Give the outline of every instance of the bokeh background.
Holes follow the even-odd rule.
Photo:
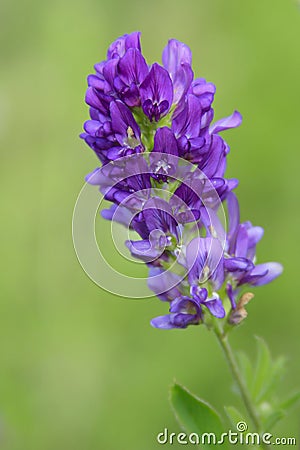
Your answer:
[[[123,33],[141,29],[143,50],[149,62],[160,61],[161,51],[169,38],[174,37],[187,43],[193,49],[193,67],[197,76],[202,76],[218,85],[215,106],[217,119],[237,109],[243,113],[243,127],[223,134],[231,146],[228,175],[241,179],[238,193],[242,207],[242,218],[265,227],[265,236],[258,249],[259,261],[278,260],[285,265],[284,275],[271,285],[257,289],[255,299],[249,307],[248,321],[231,337],[234,348],[255,354],[255,335],[263,337],[269,344],[275,357],[283,353],[287,359],[287,374],[282,384],[282,391],[297,389],[300,377],[299,350],[300,279],[299,272],[299,190],[300,186],[299,167],[299,70],[300,6],[296,0],[226,0],[144,1],[60,0],[44,1],[32,0],[18,1],[2,0],[0,7],[1,58],[0,89],[1,194],[3,199],[0,225],[1,233],[0,372],[0,447],[6,450],[150,450],[158,447],[155,436],[167,426],[172,432],[179,430],[170,410],[167,391],[174,377],[218,408],[233,403],[229,372],[214,337],[199,326],[168,332],[152,329],[148,323],[151,318],[166,312],[166,306],[155,299],[141,300],[121,299],[103,291],[90,281],[78,263],[72,244],[71,230],[72,210],[86,174],[97,166],[97,159],[78,137],[89,112],[83,101],[87,77],[94,63],[103,59],[110,42]],[[295,410],[276,429],[276,435],[299,437],[299,411]],[[105,242],[109,237],[108,225],[100,221],[99,237]]]

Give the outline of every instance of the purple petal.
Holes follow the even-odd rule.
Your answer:
[[[151,247],[149,240],[141,240],[139,241],[127,241],[129,246],[130,246],[131,251],[133,248],[137,254],[147,252]]]
[[[163,249],[161,250],[155,247],[149,240],[131,241],[127,240],[125,243],[132,255],[146,262],[151,262],[158,258],[162,253]]]
[[[253,262],[249,260],[249,259],[241,257],[235,257],[233,258],[225,258],[224,261],[224,265],[225,269],[229,272],[244,271],[248,271],[254,268]]]
[[[177,326],[171,323],[170,316],[171,315],[167,315],[163,316],[160,316],[153,319],[152,319],[150,323],[151,323],[152,327],[156,328],[167,329],[177,328]]]
[[[247,231],[249,242],[249,248],[253,247],[254,246],[260,241],[263,236],[264,232],[264,230],[262,227],[256,226],[251,226]]]
[[[147,64],[145,60],[140,51],[134,48],[130,48],[121,59],[118,64],[119,77],[116,77],[114,81],[114,86],[122,99],[127,105],[131,107],[140,105],[140,97],[138,88],[141,83],[145,78],[149,72]]]
[[[179,296],[171,302],[170,308],[170,312],[173,313],[186,313],[188,312],[192,314],[199,314],[200,310],[200,306],[199,302],[187,296]]]
[[[99,121],[101,116],[101,118],[104,117],[102,118],[106,117],[102,114],[96,109],[92,107],[89,108],[90,118],[93,120],[95,120]]]
[[[122,58],[119,62],[118,67],[119,71],[119,75],[122,81],[128,86],[132,83],[139,85],[145,78],[149,72],[147,64],[144,58],[140,52],[136,49],[130,48]]]
[[[88,85],[89,87],[93,87],[97,89],[97,90],[104,91],[105,89],[106,82],[103,78],[103,76],[92,74],[90,75],[89,75],[87,79]]]
[[[96,93],[95,89],[91,87],[89,87],[86,92],[85,100],[87,104],[99,110],[103,110],[103,106],[99,98]]]
[[[125,49],[127,50],[130,48],[135,48],[139,50],[141,53],[141,49],[140,38],[141,32],[133,32],[133,33],[126,35],[125,44]]]
[[[171,301],[180,296],[181,294],[178,288],[181,278],[177,275],[169,271],[164,271],[159,268],[151,267],[149,273],[148,283],[148,287],[157,295],[160,300],[167,301]]]
[[[107,56],[108,59],[112,58],[121,57],[125,52],[125,39],[126,35],[120,37],[112,43],[108,49]]]
[[[242,122],[242,118],[241,114],[237,111],[235,111],[232,115],[225,118],[221,119],[215,123],[215,124],[210,127],[210,133],[213,134],[221,132],[221,131],[233,128],[240,126]]]
[[[107,61],[102,61],[100,62],[95,64],[94,67],[97,73],[97,75],[102,75],[103,73],[103,68]]]
[[[205,145],[206,141],[204,137],[202,136],[198,136],[200,137],[193,137],[189,138],[189,144],[191,153],[192,152],[197,151],[198,155],[205,153],[207,151],[207,147]]]
[[[108,209],[104,209],[101,211],[101,215],[104,219],[108,220],[112,220],[114,214],[117,208],[117,205],[110,205],[112,206]]]
[[[206,80],[202,78],[199,78],[194,80],[192,84],[191,92],[200,99],[201,108],[205,111],[209,109],[214,99],[214,95],[216,90],[215,84],[206,82]]]
[[[186,63],[191,65],[192,61],[192,55],[191,51],[188,46],[181,42],[175,39],[170,39],[166,47],[164,48],[162,56],[163,66],[167,69],[170,74],[172,79],[175,75],[177,71],[180,67],[182,63]]]
[[[235,178],[231,178],[226,180],[227,184],[227,187],[228,193],[232,191],[234,189],[239,185],[239,180]]]
[[[173,208],[180,207],[184,202],[187,206],[191,208],[200,209],[201,205],[202,205],[201,196],[203,188],[201,181],[195,178],[188,182],[182,182],[179,187],[175,190],[174,194],[169,201]]]
[[[239,204],[236,196],[232,193],[230,193],[227,197],[228,218],[229,222],[228,240],[229,244],[229,253],[233,253],[233,245],[236,235],[238,227],[240,221],[240,217]]]
[[[214,293],[212,298],[207,299],[204,303],[202,304],[208,308],[211,314],[218,318],[224,318],[226,314],[225,310],[223,306],[222,302],[219,297],[218,294]]]
[[[133,148],[140,142],[140,138],[141,134],[140,129],[135,121],[133,116],[131,112],[128,107],[124,105],[121,101],[117,100],[110,104],[110,111],[112,122],[112,127],[115,133],[119,143],[122,145],[126,145]],[[135,145],[131,145],[131,140]]]
[[[182,100],[189,89],[194,75],[190,65],[183,63],[179,68],[173,80],[172,79],[173,85],[173,92],[174,96],[173,101],[176,104],[178,104],[178,108],[181,109],[181,105],[178,103]]]
[[[153,177],[157,179],[161,179],[164,181],[167,176],[171,176],[175,174],[178,164],[178,159],[176,158],[178,155],[178,149],[177,142],[173,133],[172,130],[167,127],[162,127],[157,130],[154,139],[154,147],[150,155],[150,168],[153,173]]]
[[[190,295],[195,299],[199,301],[199,303],[203,303],[207,299],[208,293],[207,289],[206,288],[202,288],[199,286],[192,285],[190,289]]]
[[[178,328],[185,328],[189,325],[194,325],[198,324],[201,318],[201,317],[195,314],[183,313],[178,313],[173,315],[171,315],[171,321],[177,329]]]
[[[282,265],[276,262],[268,262],[270,263],[261,264],[256,266],[251,272],[250,277],[251,277],[249,283],[256,286],[260,286],[269,283],[279,276],[282,273],[283,269]]]
[[[151,320],[151,325],[156,328],[168,329],[175,328],[185,328],[189,325],[198,324],[201,318],[200,315],[191,314],[183,312],[185,313],[172,313],[169,315],[164,316],[160,316]]]
[[[93,136],[96,136],[98,131],[100,127],[100,122],[95,120],[89,120],[84,123],[84,130],[89,134]]]
[[[176,220],[180,223],[185,223],[197,221],[200,219],[201,215],[200,211],[202,203],[201,199],[202,185],[200,180],[194,179],[189,182],[189,185],[183,182],[180,185],[176,190],[170,199],[170,205],[172,206]]]
[[[126,191],[120,190],[116,190],[113,201],[114,201],[119,204],[125,201],[125,200],[129,195],[130,197],[130,193]],[[132,201],[132,197],[131,195],[131,199]]]
[[[180,223],[187,223],[197,221],[201,218],[201,213],[202,201],[201,196],[203,188],[203,184],[201,180],[194,178],[190,180],[186,180],[180,184],[180,185],[176,190],[170,200],[170,205],[172,206],[176,220]]]
[[[173,88],[171,79],[167,71],[156,63],[153,64],[149,73],[141,85],[140,88],[141,101],[144,113],[148,116],[151,121],[154,119],[158,121],[160,117],[168,113],[173,101]]]
[[[218,215],[218,212],[211,208],[205,207],[203,206],[201,209],[201,220],[206,230],[206,233],[207,237],[209,236],[213,238],[218,238],[220,242],[224,242],[225,238],[225,232],[224,227]]]
[[[236,302],[235,300],[236,296],[236,292],[238,291],[234,291],[231,284],[229,283],[227,283],[226,288],[226,292],[230,301],[232,309],[235,309],[236,307]]]
[[[126,34],[120,37],[110,45],[110,46],[107,53],[107,59],[122,57],[129,48],[136,48],[141,51],[140,40],[140,32],[134,32],[130,34]]]
[[[248,235],[246,227],[242,224],[240,224],[238,228],[236,239],[235,254],[236,257],[246,258],[247,256],[249,242]]]
[[[103,178],[101,170],[101,168],[96,168],[96,169],[87,175],[86,176],[85,178],[86,182],[92,185],[98,185],[102,182],[101,181]]]
[[[116,205],[112,205],[110,209],[105,209],[101,211],[101,216],[107,220],[113,220],[116,222],[120,223],[128,228],[132,218],[132,216],[131,212],[127,209]]]
[[[83,132],[80,136],[95,152],[103,164],[107,164],[108,160],[106,156],[107,149],[111,148],[112,143],[108,140],[103,138],[96,138],[88,134],[84,133]]]
[[[108,115],[108,110],[110,102],[114,99],[112,97],[101,92],[96,90],[95,88],[89,87],[88,88],[86,92],[85,100],[88,105],[100,111],[105,115]]]
[[[156,152],[169,154],[173,155],[178,156],[178,151],[177,142],[174,135],[173,131],[169,128],[167,127],[162,127],[157,130],[154,137],[154,147],[152,152]]]
[[[172,128],[177,138],[184,135],[188,138],[195,138],[199,137],[200,129],[201,105],[199,100],[196,96],[189,94],[187,97],[185,108],[183,110],[172,122]]]
[[[183,224],[192,222],[196,222],[200,219],[201,215],[200,211],[196,209],[186,210],[186,211],[176,212],[176,219],[179,223]]]
[[[163,61],[163,65],[170,75],[171,79],[173,83],[174,95],[174,103],[178,103],[188,90],[190,86],[193,79],[193,72],[191,68],[192,54],[188,46],[185,45],[185,44],[174,39],[170,39],[168,44],[163,51],[162,59]]]
[[[223,184],[219,185],[215,188],[222,202],[226,199],[229,193],[238,186],[238,180],[236,179],[232,179],[228,180],[221,178],[223,180]],[[212,183],[214,179],[212,179]]]
[[[113,161],[121,157],[126,156],[126,148],[125,148],[122,146],[114,146],[116,147],[111,147],[107,152],[107,156],[109,160]]]
[[[151,198],[144,204],[143,211],[143,216],[147,225],[149,232],[157,229],[167,233],[169,232],[177,237],[177,224],[173,216],[171,207],[167,202],[162,199],[158,198]]]
[[[248,247],[247,258],[251,259],[252,261],[255,257],[256,251],[256,245],[261,239],[264,233],[264,229],[260,227],[256,226],[257,227],[253,227],[251,223],[249,221],[249,225],[247,229],[248,239]]]
[[[214,117],[214,112],[213,108],[210,108],[202,115],[201,120],[201,127],[202,133],[207,132],[212,121]]]
[[[116,59],[112,59],[114,60],[107,61],[103,68],[103,75],[108,83],[109,83],[110,87],[113,88],[114,82],[114,80],[116,76],[118,60]]]
[[[104,194],[104,195],[105,200],[112,202],[114,202],[114,196],[117,191],[118,193],[118,189],[114,187],[108,188],[110,187],[105,186],[102,191],[102,187],[101,185],[101,190]]]
[[[187,267],[189,271],[188,275],[189,281],[191,285],[196,284],[209,278],[214,282],[215,289],[219,289],[222,284],[224,279],[223,262],[222,258],[223,254],[223,249],[218,239],[210,238],[198,238],[193,239],[189,244],[186,251]]]
[[[206,176],[210,179],[214,177],[223,177],[226,165],[226,146],[223,140],[220,136],[214,134],[212,137],[210,148],[208,153],[203,163],[198,166],[204,172]]]
[[[203,78],[198,78],[193,81],[192,90],[193,94],[199,97],[203,95],[208,93],[213,94],[215,94],[216,90],[216,88],[214,84],[210,82],[208,82]]]

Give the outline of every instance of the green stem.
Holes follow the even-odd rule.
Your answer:
[[[224,353],[226,359],[231,370],[231,372],[238,386],[242,399],[252,421],[256,431],[259,433],[263,432],[261,423],[257,412],[254,404],[253,403],[245,382],[240,372],[236,359],[229,342],[227,335],[223,331],[219,323],[215,322],[213,329],[220,345]],[[270,447],[261,443],[261,448],[266,449]]]

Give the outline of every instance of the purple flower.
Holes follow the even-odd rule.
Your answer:
[[[136,123],[130,110],[120,101],[116,100],[110,104],[111,125],[118,145],[111,148],[107,154],[107,156],[110,160],[114,160],[121,156],[126,156],[135,153],[140,153],[143,149],[141,141],[141,136],[140,129]]]
[[[219,134],[228,129],[238,127],[242,121],[240,113],[236,111],[230,116],[214,122],[213,102],[216,89],[214,85],[203,78],[193,79],[192,55],[188,46],[174,39],[170,39],[162,54],[162,65],[155,63],[149,67],[142,53],[139,32],[134,32],[120,37],[109,46],[106,60],[94,65],[95,73],[89,75],[85,101],[89,106],[90,119],[84,123],[84,132],[80,136],[93,150],[103,165],[87,176],[87,181],[98,186],[105,200],[112,202],[111,207],[101,212],[104,218],[118,222],[137,233],[141,238],[125,242],[131,253],[149,266],[149,287],[162,300],[170,303],[169,314],[152,319],[152,326],[160,328],[185,328],[189,325],[203,323],[208,313],[220,319],[227,315],[223,305],[224,293],[228,296],[232,309],[237,312],[240,304],[236,300],[243,285],[259,286],[270,282],[282,272],[282,266],[275,262],[256,264],[256,246],[263,235],[263,229],[248,222],[240,222],[238,201],[232,191],[239,184],[236,178],[226,179],[225,175],[229,146]],[[228,231],[223,225],[220,215],[225,199],[227,203]]]
[[[166,271],[159,267],[150,266],[149,271],[148,286],[155,294],[160,300],[170,302],[181,295],[180,286],[181,280],[180,276],[170,271]]]
[[[141,50],[139,31],[122,36],[112,43],[107,53],[107,60],[95,65],[96,73],[88,76],[88,87],[85,100],[90,107],[90,119],[84,126],[85,132],[81,136],[96,153],[103,164],[132,153],[139,153],[143,150],[178,155],[196,164],[210,178],[224,175],[226,156],[229,150],[227,144],[220,138],[213,138],[220,131],[240,124],[240,116],[236,111],[231,117],[223,119],[212,126],[213,112],[211,106],[215,91],[214,85],[200,78],[193,81],[193,72],[191,68],[192,57],[190,49],[184,44],[174,39],[169,41],[163,52],[163,67],[156,62],[149,69]],[[145,127],[145,116],[152,122],[158,122],[171,111],[168,128],[164,126],[164,132],[159,127],[154,138],[154,148],[149,147],[153,141]],[[154,171],[157,180],[167,181],[164,161],[160,161],[160,167],[155,166]],[[233,186],[226,185],[220,194],[224,199]],[[170,127],[174,133],[167,131]]]
[[[202,195],[204,188],[203,180],[200,180],[195,177],[190,180],[188,178],[181,183],[174,193],[170,200],[170,205],[172,206],[174,214],[176,217],[179,223],[186,223],[199,220],[201,215],[201,211],[203,206]]]
[[[104,115],[107,115],[108,113],[110,102],[114,100],[115,99],[111,96],[105,93],[104,90],[100,90],[92,86],[89,86],[86,93],[85,100],[88,105],[97,110]]]
[[[151,173],[148,165],[142,154],[133,154],[109,163],[94,171],[85,178],[87,182],[94,185],[98,185],[106,200],[111,201],[118,206],[121,202],[124,207],[135,213],[139,213],[141,210],[145,201],[149,199],[152,191],[151,182]]]
[[[191,286],[197,286],[206,282],[209,281],[214,290],[218,290],[222,286],[224,279],[223,256],[223,249],[220,242],[217,238],[210,238],[212,237],[203,238],[199,237],[192,240],[188,246],[186,256],[187,260],[188,276],[189,282]]]
[[[162,255],[164,251],[174,249],[179,241],[180,237],[180,231],[177,223],[175,219],[170,205],[165,201],[157,197],[154,197],[145,202],[142,210],[139,215],[135,217],[132,223],[133,229],[139,233],[142,238],[140,241],[127,241],[126,244],[133,255],[148,262],[153,260]]]
[[[154,145],[153,149],[151,153],[151,156],[155,156],[155,153],[160,153],[162,154],[178,156],[178,146],[173,132],[170,128],[166,127],[162,127],[157,130],[155,134],[154,141]]]
[[[163,51],[162,59],[164,68],[169,72],[173,85],[173,89],[174,103],[178,103],[183,97],[186,93],[190,87],[191,83],[193,79],[193,72],[191,68],[192,59],[192,55],[189,47],[175,39],[170,39],[168,44]]]
[[[216,90],[215,85],[212,83],[206,82],[206,80],[202,78],[198,78],[193,81],[193,82],[190,89],[190,93],[194,95],[199,99],[201,106],[203,112],[207,112],[210,109],[214,99],[214,95]]]
[[[118,64],[118,74],[114,80],[114,86],[120,97],[127,105],[131,107],[140,105],[140,98],[139,87],[149,72],[147,64],[140,51],[134,48],[130,48],[120,60]]]
[[[228,129],[235,128],[241,125],[242,120],[242,116],[241,115],[238,111],[234,111],[232,115],[225,118],[221,119],[213,124],[210,128],[210,132],[211,134],[215,134]]]
[[[201,155],[207,151],[207,147],[205,147],[205,138],[199,134],[201,134],[201,118],[202,110],[200,101],[196,96],[189,94],[186,99],[185,105],[182,111],[174,119],[172,123],[172,128],[177,139],[180,152],[180,156],[185,157],[188,159],[194,159],[190,154],[197,153],[197,155]]]
[[[213,315],[218,318],[222,318],[226,315],[221,301],[219,298],[218,294],[214,293],[209,299],[207,289],[203,288],[197,288],[192,290],[191,291],[191,297],[187,296],[180,296],[171,301],[169,310],[171,314],[157,317],[151,320],[151,325],[156,328],[168,329],[177,328],[185,328],[190,325],[198,325],[203,319],[205,308]]]
[[[280,263],[272,262],[255,265],[256,246],[264,234],[262,227],[252,226],[251,222],[240,223],[239,205],[236,196],[231,192],[227,199],[229,224],[229,229],[227,237],[227,249],[228,255],[224,260],[225,271],[229,274],[232,281],[227,286],[227,291],[232,304],[235,304],[235,298],[239,291],[237,288],[245,284],[249,284],[255,286],[259,286],[271,282],[281,274],[283,269]]]
[[[169,73],[163,68],[156,63],[153,64],[149,73],[140,86],[141,103],[144,112],[151,122],[154,120],[157,122],[165,115],[169,112],[173,101],[173,88],[171,79]]]
[[[133,48],[135,48],[141,51],[140,38],[140,32],[134,32],[130,34],[126,34],[120,37],[110,45],[110,46],[107,53],[107,59],[122,57],[128,49]]]
[[[187,296],[181,296],[172,301],[170,305],[170,314],[164,316],[160,316],[155,318],[151,320],[151,325],[156,328],[168,329],[177,328],[185,328],[189,325],[197,325],[201,320],[202,316],[202,312],[201,303],[197,300],[194,299]]]
[[[212,135],[210,141],[209,149],[202,157],[201,154],[197,161],[199,167],[205,174],[209,179],[217,177],[223,178],[225,173],[226,165],[226,158],[229,151],[229,147],[221,137],[217,135]]]
[[[188,273],[188,277],[190,285],[190,296],[184,296],[182,295],[171,301],[170,308],[170,314],[158,317],[151,321],[152,326],[159,328],[185,328],[189,325],[193,324],[197,324],[203,319],[203,307],[207,309],[211,314],[218,318],[223,318],[226,314],[221,300],[216,292],[212,292],[211,289],[219,289],[223,282],[224,278],[224,274],[222,264],[222,247],[217,239],[207,238],[194,238],[187,247],[186,256]]]
[[[177,158],[172,158],[178,156],[178,147],[177,142],[173,133],[171,129],[167,127],[162,127],[157,130],[154,139],[154,146],[152,151],[150,155],[150,167],[153,174],[153,178],[164,182],[168,180],[168,176],[174,175],[176,171],[178,162]]]

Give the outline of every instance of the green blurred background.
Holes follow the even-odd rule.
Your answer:
[[[240,178],[239,194],[243,220],[249,219],[265,228],[265,236],[259,247],[259,261],[278,260],[285,265],[284,275],[271,285],[257,289],[255,299],[249,307],[249,319],[232,337],[233,347],[255,353],[255,334],[265,338],[275,355],[286,354],[289,370],[282,386],[283,391],[296,388],[300,378],[299,349],[300,280],[299,271],[299,121],[299,33],[300,9],[296,0],[192,0],[178,1],[154,0],[147,2],[53,0],[48,2],[35,0],[14,1],[2,0],[0,5],[1,61],[0,87],[1,193],[3,197],[1,226],[0,381],[0,447],[9,450],[150,450],[159,447],[155,436],[166,427],[179,431],[168,405],[167,390],[174,377],[218,408],[233,403],[229,374],[221,353],[212,335],[200,327],[168,332],[153,329],[148,325],[151,318],[166,312],[166,306],[155,299],[131,300],[118,298],[103,291],[90,281],[78,263],[72,244],[71,229],[72,211],[85,175],[97,166],[97,159],[78,137],[88,112],[83,100],[86,87],[86,77],[94,63],[103,59],[109,43],[123,33],[141,29],[143,50],[149,62],[160,60],[161,51],[169,38],[174,37],[187,43],[193,49],[193,67],[196,75],[205,77],[217,85],[215,105],[217,119],[237,109],[243,113],[243,127],[223,135],[231,145],[228,174]],[[299,414],[295,411],[276,428],[277,435],[298,437]],[[108,225],[103,223],[103,241],[108,239]]]

